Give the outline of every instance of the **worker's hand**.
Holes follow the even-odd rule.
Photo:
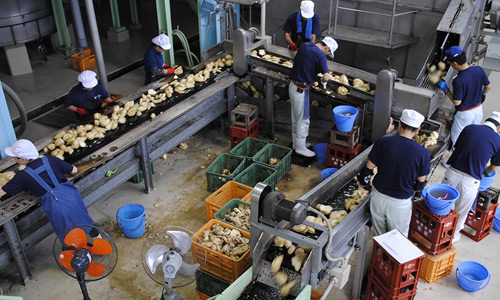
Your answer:
[[[395,127],[394,124],[393,119],[394,118],[390,117],[390,122],[388,128],[386,130],[386,134],[387,134],[393,131]]]
[[[481,103],[485,103],[484,102],[486,98],[486,94],[482,94],[482,99]]]
[[[173,74],[175,72],[175,68],[170,68],[172,67],[166,69],[167,74]]]
[[[371,185],[370,181],[373,174],[373,170],[368,168],[369,167],[364,166],[363,168],[357,176],[358,181],[360,185],[361,186],[366,189],[369,190],[370,190],[370,185]]]
[[[77,113],[81,116],[83,116],[87,115],[87,113],[86,109],[82,108],[78,108],[74,111]]]
[[[298,51],[298,47],[297,47],[296,43],[293,43],[293,41],[290,45],[290,49],[293,51]]]
[[[437,84],[439,88],[445,92],[445,94],[448,89],[447,83],[444,80],[440,80]]]
[[[166,69],[164,68],[168,68],[168,64],[164,64],[163,63],[162,68]]]

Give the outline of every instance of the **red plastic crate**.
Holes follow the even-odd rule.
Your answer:
[[[251,137],[258,138],[259,132],[259,130],[258,121],[255,121],[255,122],[251,124],[249,128],[247,130],[245,127],[235,126],[230,126],[230,130],[231,148],[233,148],[246,138]]]
[[[386,291],[386,294],[390,297],[399,297],[412,294],[414,292],[416,292],[419,279],[418,277],[410,279],[404,282],[402,282],[400,286],[396,288],[392,287],[389,283],[384,280],[382,275],[375,269],[370,270],[370,277],[373,277],[373,280]]]
[[[432,244],[440,245],[444,243],[452,240],[454,235],[459,216],[459,214],[452,209],[448,215],[438,215],[431,212],[426,205],[424,200],[421,200],[414,202],[411,219],[410,227],[424,237]]]
[[[432,243],[417,231],[410,227],[408,235],[408,239],[415,244],[421,249],[431,255],[438,255],[447,251],[451,249],[452,245],[452,240],[447,241],[439,244]]]
[[[361,144],[357,143],[352,150],[346,147],[342,146],[327,144],[327,152],[326,167],[332,167],[339,168],[343,166],[356,157],[359,153],[361,148]]]
[[[477,242],[481,241],[483,239],[491,233],[491,231],[495,217],[495,213],[499,203],[495,203],[497,204],[492,205],[486,210],[481,209],[476,206],[476,210],[474,214],[468,214],[464,227],[460,232]]]
[[[398,296],[393,296],[389,295],[389,293],[380,282],[375,277],[369,276],[366,294],[366,300],[411,300],[415,298],[416,292],[416,288],[410,292],[401,294]]]

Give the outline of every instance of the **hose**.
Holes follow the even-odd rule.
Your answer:
[[[173,30],[172,34],[177,36],[181,42],[187,57],[187,61],[190,68],[194,66],[193,61],[193,57],[195,58],[198,63],[199,61],[199,60],[196,56],[196,55],[191,52],[190,49],[189,43],[184,33],[178,29],[174,29],[176,30]]]
[[[7,85],[3,82],[2,83],[2,87],[5,92],[10,96],[17,108],[19,112],[20,116],[21,124],[19,128],[16,132],[16,136],[18,137],[22,135],[25,131],[27,127],[28,119],[27,114],[25,108],[18,95]]]
[[[347,264],[347,259],[343,257],[334,258],[330,256],[330,255],[328,251],[331,245],[332,240],[333,236],[333,230],[329,221],[324,214],[317,210],[309,206],[308,205],[307,210],[317,214],[318,215],[324,220],[327,225],[329,232],[328,242],[325,248],[325,256],[329,261],[336,262],[341,261],[341,264]]]

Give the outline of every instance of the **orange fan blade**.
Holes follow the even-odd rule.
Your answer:
[[[71,245],[78,249],[80,249],[87,245],[87,242],[86,235],[85,231],[80,228],[75,228],[68,233],[65,238],[64,241],[66,245]]]
[[[89,266],[86,272],[91,276],[93,277],[97,277],[101,275],[104,271],[105,269],[104,265],[95,263],[93,260],[89,265]]]
[[[112,251],[112,247],[110,243],[100,238],[96,238],[93,242],[93,246],[88,250],[90,250],[92,254],[99,255],[103,255],[110,254]]]
[[[62,251],[59,255],[59,260],[64,267],[70,271],[74,271],[73,267],[71,265],[71,261],[74,255],[75,251],[76,250],[64,250],[66,251]]]

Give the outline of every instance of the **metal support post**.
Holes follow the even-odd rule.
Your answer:
[[[63,51],[67,56],[75,51],[75,47],[71,43],[69,36],[62,0],[51,0],[54,14],[54,17],[58,34],[60,46],[57,48]]]
[[[145,136],[140,140],[139,145],[139,151],[144,179],[145,187],[145,192],[149,194],[149,192],[153,190],[152,168],[151,166],[152,162],[149,155],[149,150],[148,148],[147,137]]]
[[[113,26],[108,29],[108,30],[116,32],[120,32],[125,30],[126,28],[122,26],[121,25],[120,21],[118,5],[117,0],[110,0],[110,4],[111,10],[112,20]]]
[[[352,293],[352,299],[360,299],[362,283],[365,265],[367,244],[368,242],[369,230],[368,226],[364,225],[358,234],[358,242],[357,255]]]
[[[274,140],[274,90],[273,82],[272,78],[268,77],[266,77],[265,89],[266,117],[266,122],[265,127],[266,137],[272,140]]]
[[[11,253],[16,263],[20,273],[24,285],[27,279],[31,278],[32,275],[30,271],[27,258],[19,236],[14,220],[11,219],[2,225]]]
[[[129,4],[131,13],[131,24],[129,27],[133,29],[139,29],[143,26],[139,23],[139,20],[137,8],[137,4],[136,0],[129,0]]]
[[[71,6],[74,23],[76,31],[77,39],[77,43],[80,48],[87,48],[88,46],[86,38],[80,9],[79,2],[78,0],[71,0]]]
[[[95,12],[93,4],[93,0],[85,0],[85,4],[87,13],[87,17],[88,21],[95,53],[98,69],[100,81],[101,85],[107,90],[109,91],[107,76],[105,68],[99,34],[96,21]]]
[[[228,102],[227,101],[228,120],[229,124],[231,124],[231,113],[234,108],[235,96],[235,89],[234,85],[235,84],[231,85],[227,88],[227,96]]]
[[[158,21],[159,31],[165,33],[169,37],[172,47],[168,50],[163,52],[163,57],[165,63],[172,66],[175,65],[174,49],[173,45],[172,22],[170,6],[170,0],[156,0],[157,15]]]

